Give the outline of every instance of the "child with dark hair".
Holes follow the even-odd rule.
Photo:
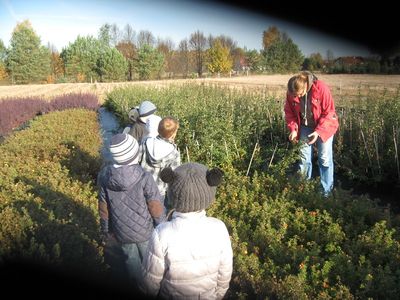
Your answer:
[[[139,107],[133,107],[128,113],[129,120],[131,121],[132,125],[126,127],[123,131],[123,133],[127,133],[131,135],[141,144],[147,136],[155,137],[158,133],[157,131],[158,127],[161,117],[155,115],[157,108],[150,100],[146,100],[141,103]]]

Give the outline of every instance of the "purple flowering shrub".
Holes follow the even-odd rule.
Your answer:
[[[54,97],[52,101],[50,102],[51,110],[63,110],[73,108],[85,108],[89,110],[97,110],[99,107],[98,99],[96,95],[88,93],[69,93],[71,94],[66,94]]]
[[[22,125],[22,124],[35,117],[36,115],[47,112],[49,109],[48,102],[39,98],[33,97],[28,97],[26,98],[9,98],[4,100],[0,100],[0,135],[5,135],[9,134],[12,130]]]
[[[74,108],[84,108],[90,110],[97,110],[99,106],[98,99],[96,95],[88,93],[72,93],[54,97],[50,102],[37,97],[13,98],[0,99],[0,136],[5,136],[11,133],[15,129],[19,127],[36,116],[53,111],[59,111]]]

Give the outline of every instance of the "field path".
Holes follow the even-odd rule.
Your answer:
[[[178,84],[192,83],[218,85],[233,88],[255,90],[264,89],[279,96],[283,96],[286,91],[286,84],[291,75],[288,74],[284,75],[257,75],[214,78],[161,80],[107,83],[71,83],[49,84],[23,85],[18,85],[0,86],[0,99],[11,97],[16,97],[37,96],[45,99],[49,99],[55,96],[70,93],[88,92],[94,93],[98,96],[101,103],[105,100],[107,93],[117,87],[121,87],[135,85],[166,86],[172,84]],[[360,93],[366,95],[372,91],[382,91],[386,89],[390,91],[394,91],[400,87],[400,75],[363,75],[341,74],[337,75],[325,74],[319,74],[318,77],[323,80],[332,88],[333,96],[335,97],[347,95],[354,96]]]

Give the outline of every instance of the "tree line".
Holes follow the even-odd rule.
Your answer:
[[[276,26],[272,26],[263,32],[261,50],[241,48],[233,38],[223,35],[215,36],[211,35],[207,36],[198,29],[187,38],[180,41],[176,48],[172,40],[157,38],[148,30],[135,31],[128,23],[122,30],[115,24],[105,24],[100,27],[97,37],[91,36],[79,36],[59,53],[50,43],[47,47],[42,45],[39,37],[28,20],[17,24],[12,33],[9,47],[5,47],[4,43],[0,39],[0,81],[13,84],[77,82],[102,82],[125,81],[167,78],[187,78],[202,77],[206,74],[212,76],[229,75],[241,73],[283,73],[296,72],[301,69],[339,73],[356,71],[360,73],[400,72],[400,57],[384,62],[385,69],[381,67],[381,62],[375,58],[366,62],[362,67],[358,64],[356,69],[342,66],[334,59],[332,51],[328,51],[326,61],[319,52],[305,57],[299,48],[285,32],[281,32]]]

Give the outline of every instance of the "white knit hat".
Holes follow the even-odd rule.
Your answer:
[[[124,133],[120,133],[113,136],[110,141],[110,150],[112,157],[116,164],[126,165],[134,161],[137,157],[139,153],[139,145],[136,139],[132,136],[128,134]]]
[[[138,110],[140,118],[141,117],[143,117],[148,116],[152,114],[156,111],[156,107],[151,101],[145,100],[140,105]]]

